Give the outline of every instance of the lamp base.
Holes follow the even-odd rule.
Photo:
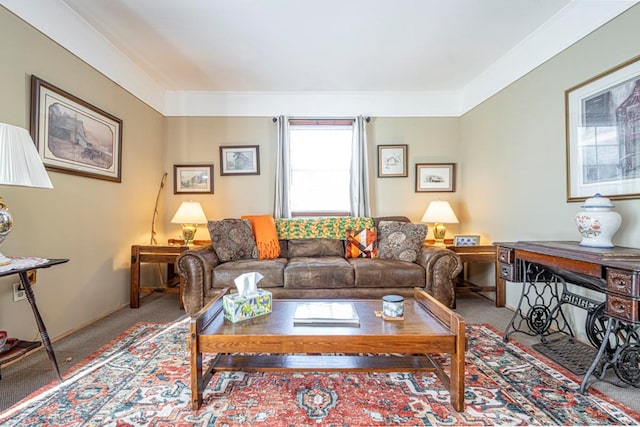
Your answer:
[[[444,240],[446,232],[446,228],[444,224],[440,223],[436,223],[434,224],[433,233],[435,241],[434,246],[440,247],[444,247],[446,246],[444,242]]]
[[[197,225],[195,224],[183,224],[182,227],[182,236],[185,245],[192,245],[197,229]]]

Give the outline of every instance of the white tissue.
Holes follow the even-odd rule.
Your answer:
[[[248,272],[250,273],[245,273],[237,277],[234,281],[236,287],[239,295],[246,297],[257,293],[257,284],[263,277],[263,275],[257,272]]]

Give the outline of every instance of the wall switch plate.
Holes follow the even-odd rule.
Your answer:
[[[26,299],[26,296],[24,288],[23,288],[21,283],[14,283],[13,286],[13,301],[16,302]]]

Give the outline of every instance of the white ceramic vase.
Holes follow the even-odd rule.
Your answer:
[[[602,248],[613,248],[612,238],[619,228],[621,224],[621,214],[612,210],[614,207],[609,199],[596,193],[595,196],[586,200],[584,205],[582,205],[583,210],[576,215],[575,220],[579,231],[582,237],[580,244],[582,246]]]

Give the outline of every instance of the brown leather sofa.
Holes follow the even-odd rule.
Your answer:
[[[260,272],[263,276],[257,287],[271,291],[274,298],[352,298],[363,299],[380,298],[388,293],[412,297],[414,286],[423,288],[446,306],[453,307],[455,302],[455,292],[453,280],[462,269],[462,264],[457,254],[447,249],[424,245],[420,249],[415,263],[393,259],[345,258],[345,240],[314,238],[308,239],[280,240],[281,255],[277,259],[245,259],[221,263],[212,246],[195,247],[182,253],[177,260],[177,272],[184,279],[183,300],[187,314],[194,314],[202,308],[215,293],[225,286],[235,290],[234,279],[244,272]],[[409,221],[406,217],[381,217],[373,219],[376,225],[382,220]]]

